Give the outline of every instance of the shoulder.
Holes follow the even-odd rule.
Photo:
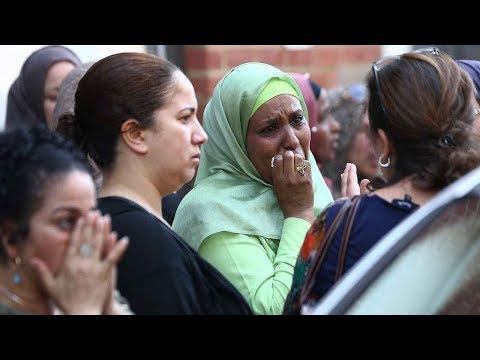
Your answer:
[[[147,233],[147,230],[154,230],[162,232],[166,232],[167,228],[161,225],[161,221],[147,211],[139,205],[129,200],[117,197],[99,198],[98,205],[99,210],[104,214],[110,214],[112,221],[112,226],[130,230],[134,232],[139,231],[143,233]]]
[[[178,253],[179,248],[187,245],[183,244],[183,240],[157,218],[138,205],[128,200],[114,197],[105,198],[99,199],[98,208],[104,213],[109,213],[112,220],[112,229],[118,233],[118,237],[128,236],[131,240],[126,254],[138,253],[139,257],[143,251],[145,257],[161,255],[162,258],[168,258],[173,253]]]

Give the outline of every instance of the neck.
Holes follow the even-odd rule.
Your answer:
[[[396,199],[403,199],[406,194],[410,195],[413,202],[421,206],[428,202],[436,193],[435,191],[428,191],[419,189],[414,186],[409,178],[400,181],[392,185],[380,189],[375,191],[375,194],[390,202]]]
[[[23,277],[22,282],[18,285],[13,285],[9,279],[12,277],[11,271],[2,268],[0,272],[0,301],[10,307],[22,312],[32,314],[51,314],[53,311],[48,297],[36,286],[29,285],[33,283],[25,276]]]
[[[108,173],[104,173],[102,186],[99,192],[99,197],[118,196],[126,198],[137,203],[165,223],[168,224],[163,218],[162,209],[162,196],[156,188],[147,178],[136,173],[128,172],[119,170]]]

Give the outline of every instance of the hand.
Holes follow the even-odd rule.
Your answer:
[[[341,197],[352,197],[356,195],[361,195],[366,194],[370,192],[368,185],[370,184],[370,180],[364,178],[359,184],[358,182],[356,165],[352,163],[347,163],[344,171],[341,175]]]
[[[312,223],[314,219],[313,204],[314,206],[313,186],[310,163],[300,155],[288,150],[284,156],[280,155],[275,155],[274,164],[272,171],[273,187],[281,208],[285,217],[293,217],[300,218]],[[295,169],[303,165],[305,166],[303,175]]]
[[[98,211],[91,211],[84,217],[78,220],[71,235],[70,241],[65,252],[65,255],[55,276],[42,260],[35,258],[30,261],[36,271],[41,283],[55,305],[65,314],[102,314],[112,294],[112,287],[115,283],[115,267],[128,246],[128,239],[124,238],[116,243],[116,235],[111,233],[111,222],[109,216],[101,216]]]

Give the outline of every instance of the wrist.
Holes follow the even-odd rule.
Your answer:
[[[294,212],[284,214],[286,219],[287,218],[290,217],[302,219],[312,224],[314,220],[314,213],[313,209],[309,209],[309,210]]]

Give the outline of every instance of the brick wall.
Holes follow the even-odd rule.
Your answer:
[[[199,104],[199,117],[201,121],[204,108],[210,97],[216,84],[231,68],[244,62],[255,61],[268,63],[288,72],[309,72],[312,79],[327,88],[342,84],[349,84],[362,81],[369,70],[373,61],[381,56],[381,45],[316,45],[308,49],[290,50],[280,45],[193,45],[184,47],[184,69],[186,74],[192,82],[195,88]]]

